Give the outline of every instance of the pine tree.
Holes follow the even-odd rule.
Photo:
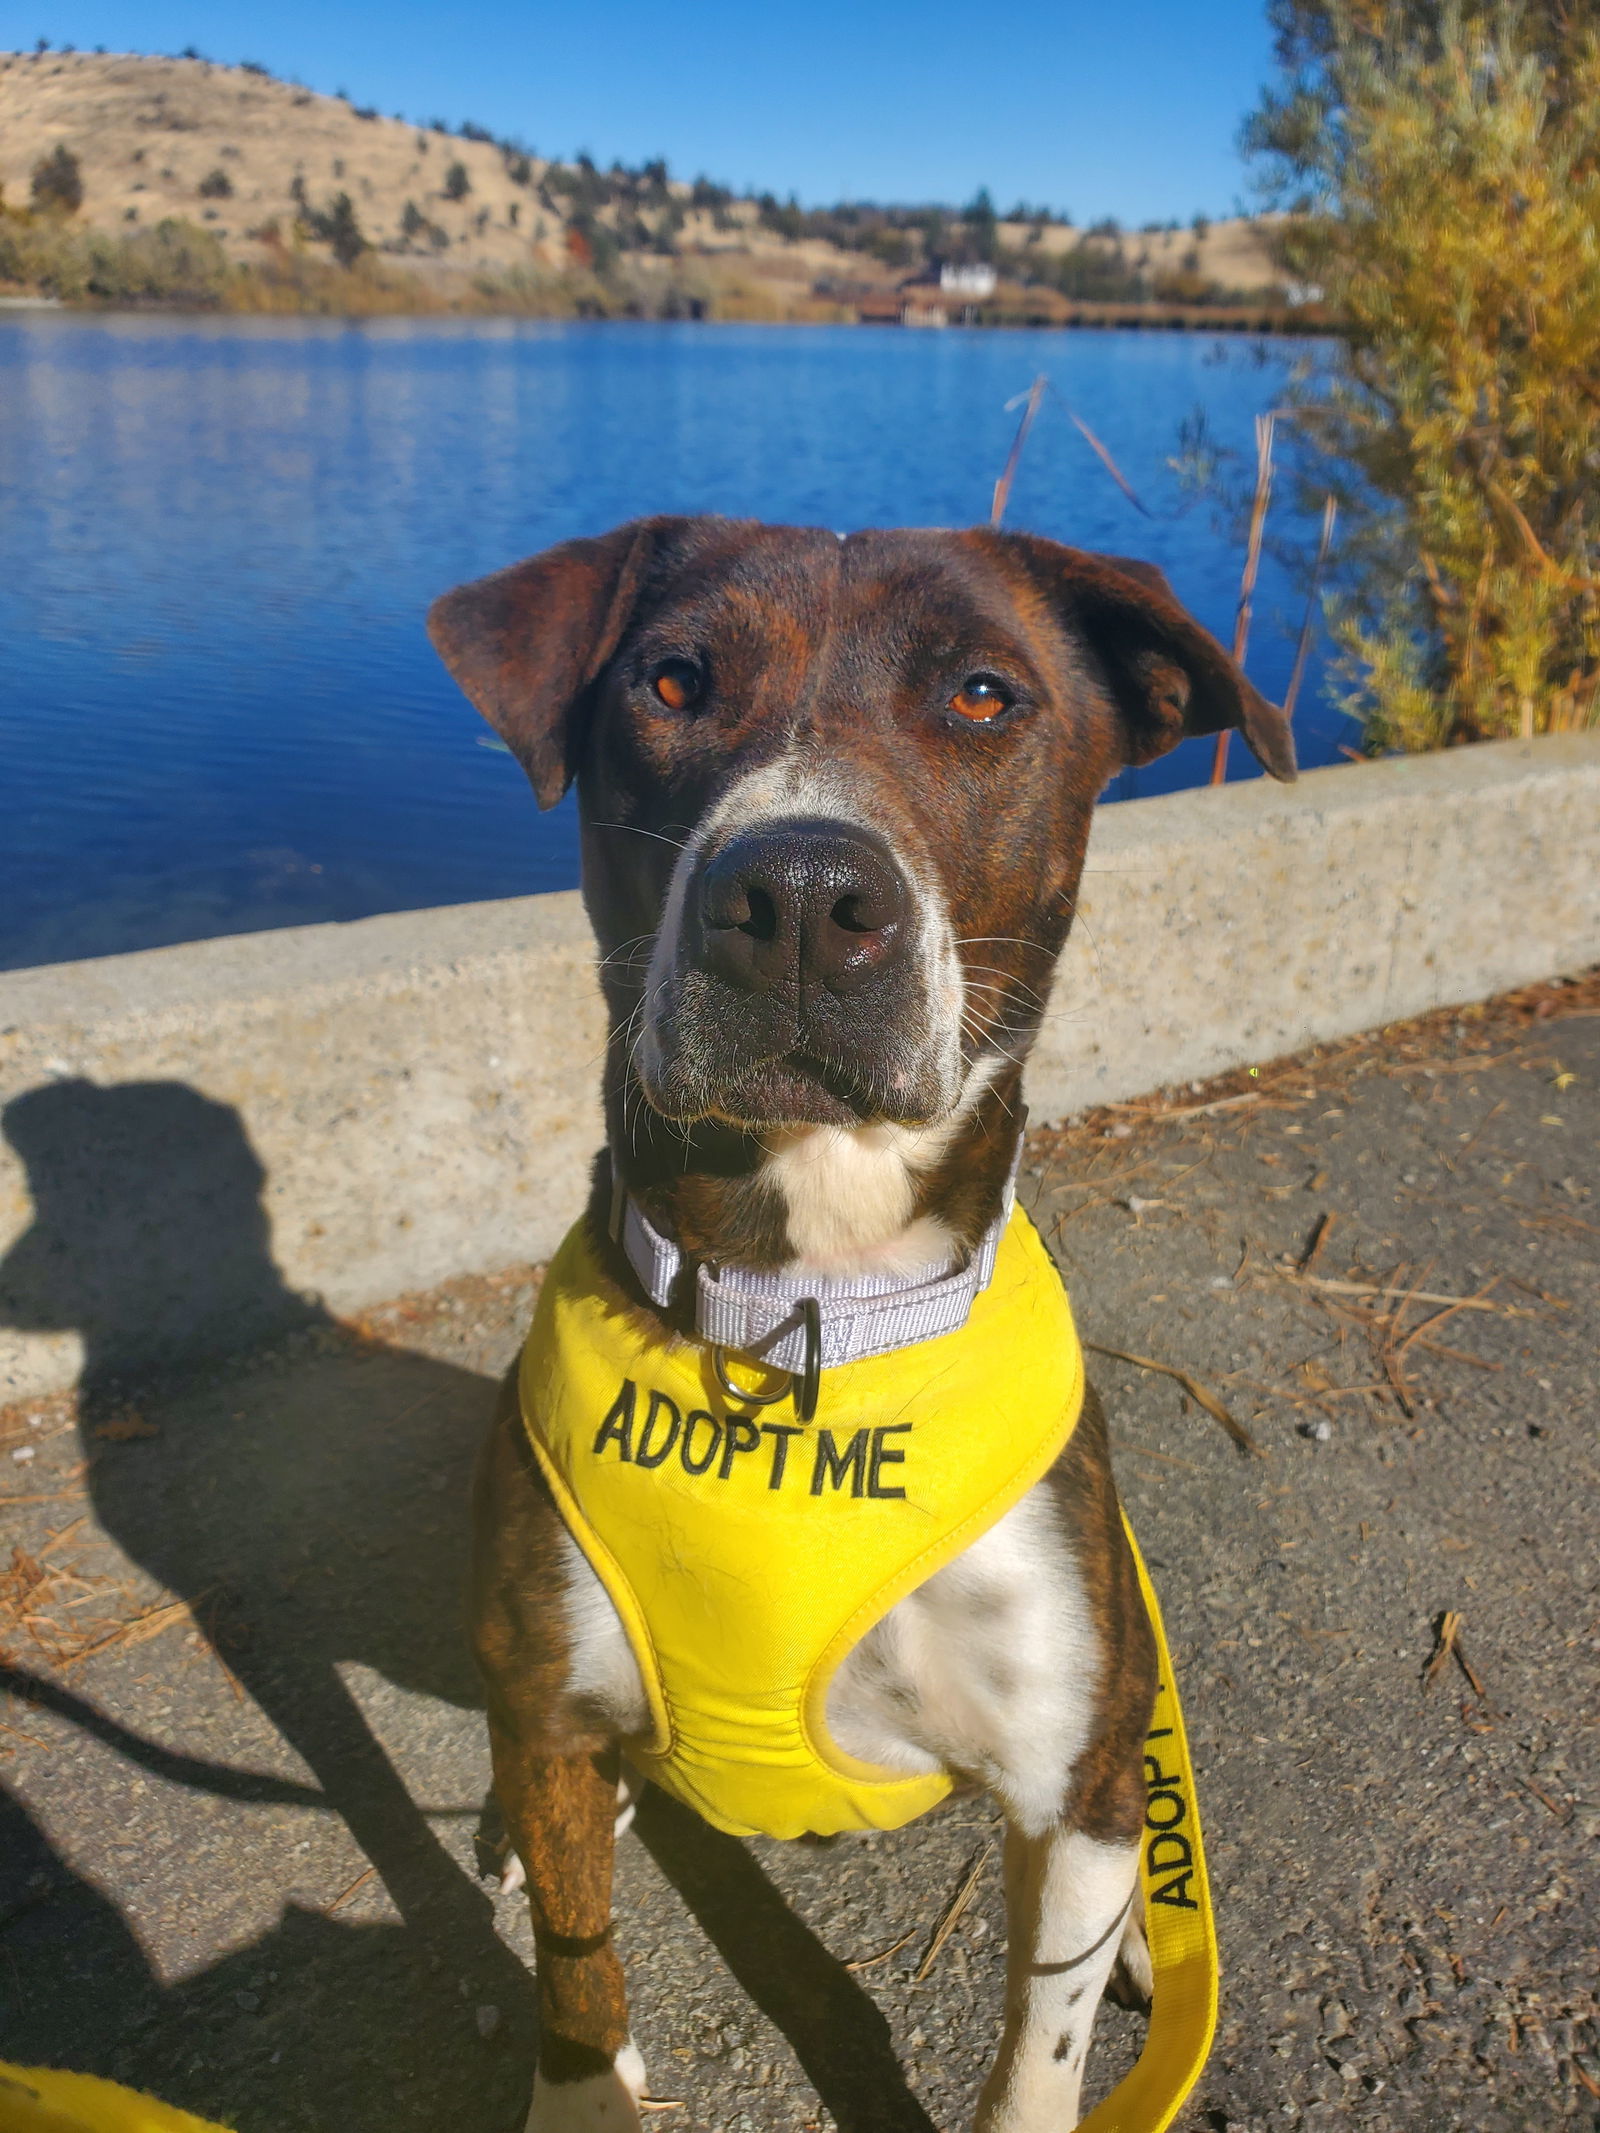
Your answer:
[[[84,191],[80,164],[77,156],[61,142],[53,151],[35,164],[31,174],[31,197],[36,208],[74,215],[82,206]]]

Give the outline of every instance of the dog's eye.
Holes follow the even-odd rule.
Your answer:
[[[696,667],[687,660],[671,659],[660,663],[651,674],[651,686],[659,701],[675,712],[690,708],[702,693],[702,678]]]
[[[980,722],[992,719],[1011,706],[1015,699],[1013,693],[995,677],[983,674],[975,674],[968,677],[950,700],[949,707],[963,717]]]

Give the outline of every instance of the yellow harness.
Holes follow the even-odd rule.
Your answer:
[[[825,1372],[816,1421],[802,1428],[787,1409],[742,1411],[720,1387],[705,1345],[663,1336],[658,1318],[630,1305],[603,1273],[581,1222],[568,1236],[547,1274],[521,1366],[522,1417],[568,1527],[617,1606],[641,1669],[655,1725],[651,1739],[630,1745],[630,1759],[665,1789],[730,1834],[784,1837],[899,1826],[936,1805],[951,1788],[945,1774],[898,1776],[853,1760],[827,1738],[823,1712],[831,1675],[872,1624],[997,1520],[1050,1468],[1075,1426],[1082,1402],[1083,1362],[1065,1291],[1032,1225],[1017,1215],[1004,1234],[992,1279],[959,1332]]]
[[[1054,1464],[1080,1418],[1084,1385],[1082,1353],[1063,1284],[1032,1224],[1016,1210],[1001,1237],[992,1278],[957,1331],[823,1372],[816,1418],[802,1426],[787,1407],[746,1410],[721,1387],[709,1346],[663,1332],[659,1316],[632,1303],[605,1273],[581,1221],[569,1234],[548,1271],[520,1366],[521,1413],[530,1442],[567,1526],[618,1610],[645,1684],[653,1731],[627,1749],[637,1768],[716,1826],[735,1835],[795,1836],[900,1826],[937,1804],[951,1789],[945,1774],[902,1775],[849,1757],[826,1733],[826,1692],[838,1665],[883,1616],[1013,1507]],[[1145,1761],[1149,1807],[1141,1870],[1157,1990],[1149,2045],[1138,2066],[1084,2125],[1098,2133],[1161,2133],[1204,2065],[1217,2009],[1215,1945],[1192,1778],[1155,1599],[1140,1560],[1140,1581],[1160,1649],[1161,1685]]]

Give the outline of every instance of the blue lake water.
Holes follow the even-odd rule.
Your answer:
[[[577,874],[572,800],[547,817],[435,661],[422,629],[426,604],[442,588],[561,539],[649,512],[706,510],[832,526],[982,522],[1017,419],[1005,406],[1042,369],[1103,440],[1157,517],[1130,506],[1053,402],[1040,415],[1013,491],[1008,525],[1158,561],[1192,609],[1226,641],[1232,630],[1241,552],[1204,504],[1183,513],[1169,462],[1182,418],[1203,407],[1215,441],[1253,460],[1251,425],[1306,344],[1256,350],[1189,336],[460,322],[233,321],[15,313],[0,320],[0,967],[96,955],[218,934],[572,886]],[[1264,567],[1248,666],[1260,688],[1281,696],[1303,603],[1284,569]],[[1303,763],[1334,761],[1349,723],[1323,701],[1314,664],[1296,722]],[[1211,744],[1191,742],[1162,763],[1118,781],[1116,798],[1204,781]],[[1236,741],[1233,774],[1257,774]]]

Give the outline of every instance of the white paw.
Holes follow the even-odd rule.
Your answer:
[[[640,1774],[624,1761],[617,1789],[618,1810],[614,1822],[614,1837],[621,1837],[632,1825],[645,1781]]]
[[[643,2122],[636,2103],[647,2085],[642,2057],[631,2041],[619,2052],[608,2072],[574,2082],[553,2084],[537,2073],[525,2133],[640,2133]]]
[[[525,1887],[527,1878],[525,1866],[519,1854],[512,1848],[507,1851],[498,1886],[501,1895],[513,1894]]]
[[[1129,1917],[1122,1936],[1115,1965],[1106,1989],[1107,1996],[1121,2006],[1149,2009],[1153,1992],[1153,1970],[1146,1936],[1141,1917],[1135,1910]]]

